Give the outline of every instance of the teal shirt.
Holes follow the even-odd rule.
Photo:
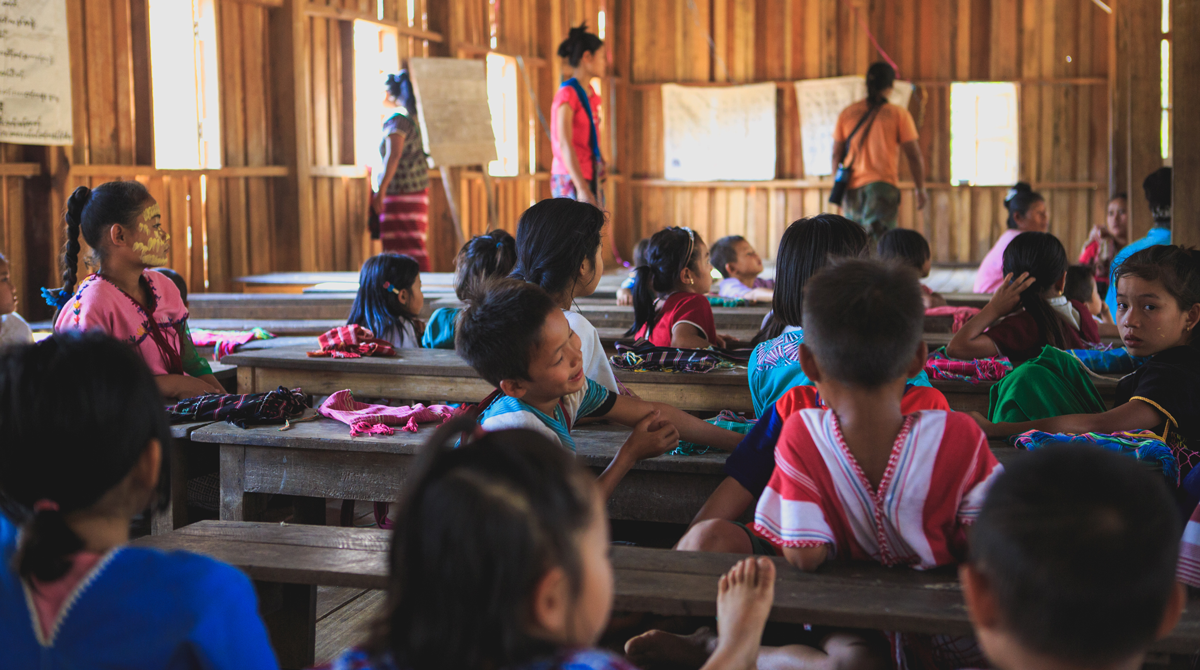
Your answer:
[[[438,308],[433,312],[422,335],[420,347],[430,349],[454,349],[455,324],[460,308]]]
[[[1130,256],[1135,253],[1151,246],[1171,244],[1171,230],[1167,227],[1156,226],[1149,231],[1146,236],[1129,244],[1120,250],[1111,263],[1109,276],[1110,282],[1106,298],[1106,302],[1114,319],[1117,317],[1117,306],[1116,302],[1117,284],[1115,278],[1118,267]]]

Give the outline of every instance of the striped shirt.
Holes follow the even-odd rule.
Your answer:
[[[590,416],[603,416],[611,410],[617,395],[597,382],[585,378],[586,383],[580,390],[563,397],[555,407],[552,415],[547,414],[519,399],[504,395],[497,397],[482,412],[479,418],[480,426],[487,432],[520,428],[533,430],[542,434],[572,451],[576,450],[571,430],[577,419]]]

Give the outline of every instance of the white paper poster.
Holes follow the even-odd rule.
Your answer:
[[[667,180],[686,181],[746,180],[757,181],[774,179],[776,167],[776,85],[771,83],[728,87],[692,87],[670,84],[662,85],[664,128],[664,175]]]
[[[795,85],[798,106],[805,176],[809,177],[829,175],[833,173],[832,157],[833,137],[838,117],[843,110],[850,105],[867,97],[865,76],[846,76],[840,77],[797,81]],[[889,101],[907,110],[913,91],[913,84],[896,80]]]
[[[65,0],[0,0],[0,141],[19,144],[46,145],[71,145],[73,141],[70,62]]]
[[[479,60],[443,58],[412,58],[409,62],[409,69],[419,109],[419,119],[426,150],[432,158],[436,167],[486,165],[497,158],[497,154],[490,107],[488,101],[486,62]]]

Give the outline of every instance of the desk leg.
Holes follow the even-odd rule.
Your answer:
[[[157,535],[172,531],[187,524],[187,509],[186,504],[188,475],[187,470],[187,451],[191,441],[186,438],[172,439],[169,455],[169,476],[166,507],[162,511],[154,512],[152,518],[151,533]]]
[[[271,643],[276,653],[280,667],[286,669],[302,669],[311,667],[314,663],[317,589],[314,585],[255,582],[259,600],[260,613],[267,628]]]
[[[246,520],[246,497],[244,480],[245,474],[245,447],[237,445],[220,445],[220,503],[219,518],[223,521],[241,521]]]

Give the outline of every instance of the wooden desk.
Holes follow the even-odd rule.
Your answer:
[[[171,425],[171,434],[172,440],[169,456],[169,463],[167,503],[163,510],[154,512],[151,519],[151,532],[156,535],[179,528],[187,524],[186,487],[189,471],[187,464],[187,455],[191,448],[190,437],[193,432],[212,423],[207,421]]]

